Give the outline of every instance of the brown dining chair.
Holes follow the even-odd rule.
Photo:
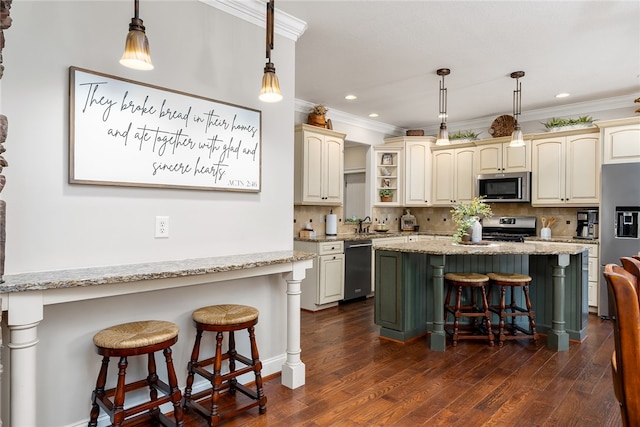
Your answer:
[[[637,426],[640,421],[640,375],[636,375],[640,370],[640,307],[638,303],[637,278],[631,273],[616,264],[607,264],[605,268],[604,275],[607,285],[611,306],[613,310],[614,338],[615,349],[612,355],[611,362],[614,392],[620,405],[622,425],[626,427]]]
[[[633,257],[621,257],[620,260],[624,269],[636,276],[636,280],[640,280],[640,256],[638,260]]]

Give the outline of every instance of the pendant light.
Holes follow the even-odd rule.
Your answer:
[[[275,67],[271,60],[271,51],[274,46],[274,4],[275,0],[269,0],[266,5],[266,54],[267,62],[265,66],[264,71],[259,99],[264,102],[279,102],[283,98],[281,93],[277,76],[275,72]]]
[[[442,68],[437,70],[437,75],[441,76],[439,91],[439,116],[441,120],[440,128],[438,132],[436,141],[436,145],[450,145],[446,123],[447,115],[447,90],[444,85],[445,76],[450,74],[450,69],[446,68]]]
[[[124,52],[119,62],[124,66],[135,69],[142,70],[152,70],[154,67],[151,61],[150,55],[149,44],[145,31],[143,20],[139,18],[139,0],[134,0],[134,15],[129,26],[129,31],[126,40]]]
[[[511,147],[521,147],[525,145],[521,128],[518,120],[521,113],[521,84],[519,80],[521,78],[525,75],[525,71],[517,71],[511,73],[510,77],[516,79],[516,89],[513,93],[513,114],[515,122],[514,125],[514,129],[511,136],[511,141],[509,145]]]

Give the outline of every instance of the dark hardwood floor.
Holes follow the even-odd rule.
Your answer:
[[[257,408],[224,422],[223,426],[407,426],[414,425],[451,426],[620,426],[619,408],[613,392],[610,368],[610,359],[614,346],[611,322],[590,315],[587,340],[580,344],[572,342],[568,352],[553,352],[546,347],[546,336],[537,348],[531,343],[508,341],[503,348],[490,347],[478,341],[461,341],[456,348],[448,347],[446,352],[436,352],[428,350],[426,338],[404,345],[379,339],[378,328],[373,322],[373,300],[369,299],[314,313],[302,312],[302,359],[306,366],[306,385],[293,391],[280,384],[280,377],[270,378],[264,385],[268,401],[266,414],[258,415]],[[185,427],[207,426],[206,422],[195,414],[188,413]]]

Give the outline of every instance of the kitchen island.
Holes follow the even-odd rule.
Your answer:
[[[450,271],[485,273],[495,271],[527,274],[532,277],[530,291],[538,332],[547,334],[547,346],[557,351],[569,350],[569,340],[581,341],[585,339],[588,314],[588,249],[582,245],[568,245],[495,242],[484,245],[455,244],[449,241],[422,241],[409,243],[391,244],[376,249],[375,288],[376,322],[381,328],[381,337],[403,342],[427,335],[431,350],[444,351],[447,343],[444,328],[444,274]]]

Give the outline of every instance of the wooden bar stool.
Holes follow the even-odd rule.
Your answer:
[[[208,420],[209,425],[216,426],[224,419],[230,418],[257,406],[260,414],[265,414],[267,398],[264,394],[261,373],[261,363],[255,339],[254,328],[258,321],[259,310],[249,306],[230,304],[224,304],[205,307],[195,310],[192,315],[196,328],[196,336],[191,358],[188,367],[188,373],[184,397],[184,409],[193,408]],[[225,390],[232,396],[238,391],[251,399],[248,404],[220,413],[220,393]],[[216,332],[216,347],[214,356],[203,360],[198,360],[202,335],[204,331]],[[234,331],[248,330],[251,349],[251,359],[236,353]],[[207,379],[211,384],[211,388],[192,395],[192,390],[195,373]],[[255,390],[237,382],[236,377],[253,371],[255,378]],[[223,354],[222,350],[223,332],[228,332],[228,351]],[[209,408],[204,407],[204,402],[198,402],[205,397],[211,397],[211,403]],[[223,360],[228,360],[228,373],[221,374]],[[240,362],[245,366],[240,369],[236,369],[236,362]],[[212,366],[214,370],[206,370],[205,366]]]
[[[495,286],[500,287],[500,296],[499,305],[490,305],[490,310],[499,316],[498,339],[499,346],[503,345],[505,340],[510,339],[527,339],[532,338],[536,344],[539,337],[536,331],[535,318],[535,313],[532,306],[529,294],[529,286],[532,279],[528,275],[513,273],[486,273],[491,280],[490,284],[489,297],[491,301],[491,295]],[[523,292],[524,296],[525,307],[520,307],[516,302],[515,288],[521,288]],[[516,317],[527,316],[530,329],[527,330],[516,323]],[[510,303],[506,305],[506,291],[508,287],[510,290]],[[511,318],[510,324],[507,324],[506,319]],[[526,335],[517,334],[518,330]]]
[[[459,339],[464,339],[487,340],[490,346],[494,346],[494,336],[491,329],[490,313],[487,299],[486,286],[489,281],[489,277],[483,274],[473,273],[455,273],[451,272],[445,274],[445,280],[449,285],[445,301],[445,324],[446,324],[449,312],[454,315],[454,321],[452,327],[446,327],[447,332],[452,336],[453,346],[456,346]],[[471,301],[469,305],[462,305],[462,293],[465,288],[471,289]],[[460,319],[465,317],[473,318],[474,322],[469,325],[460,325]],[[455,304],[451,305],[451,295],[453,290],[456,290]],[[477,303],[477,291],[480,291],[481,301],[481,307]],[[487,330],[481,331],[482,326]],[[482,321],[478,324],[478,319]]]
[[[183,426],[183,413],[181,405],[181,394],[174,369],[170,347],[177,342],[179,330],[178,326],[171,322],[151,320],[119,324],[100,331],[93,338],[97,353],[103,356],[102,362],[95,388],[92,394],[92,407],[88,426],[95,427],[101,408],[108,414],[113,426],[137,425],[146,421],[155,421],[167,426]],[[148,355],[148,375],[146,379],[126,383],[125,379],[129,356]],[[128,408],[124,408],[125,394],[142,388],[149,388],[149,400]],[[117,386],[105,391],[107,374],[110,357],[119,357]],[[168,384],[159,379],[156,372],[155,352],[162,350],[167,364]],[[160,411],[159,406],[169,402],[173,403],[174,411],[174,422]],[[159,399],[158,392],[162,394]]]

